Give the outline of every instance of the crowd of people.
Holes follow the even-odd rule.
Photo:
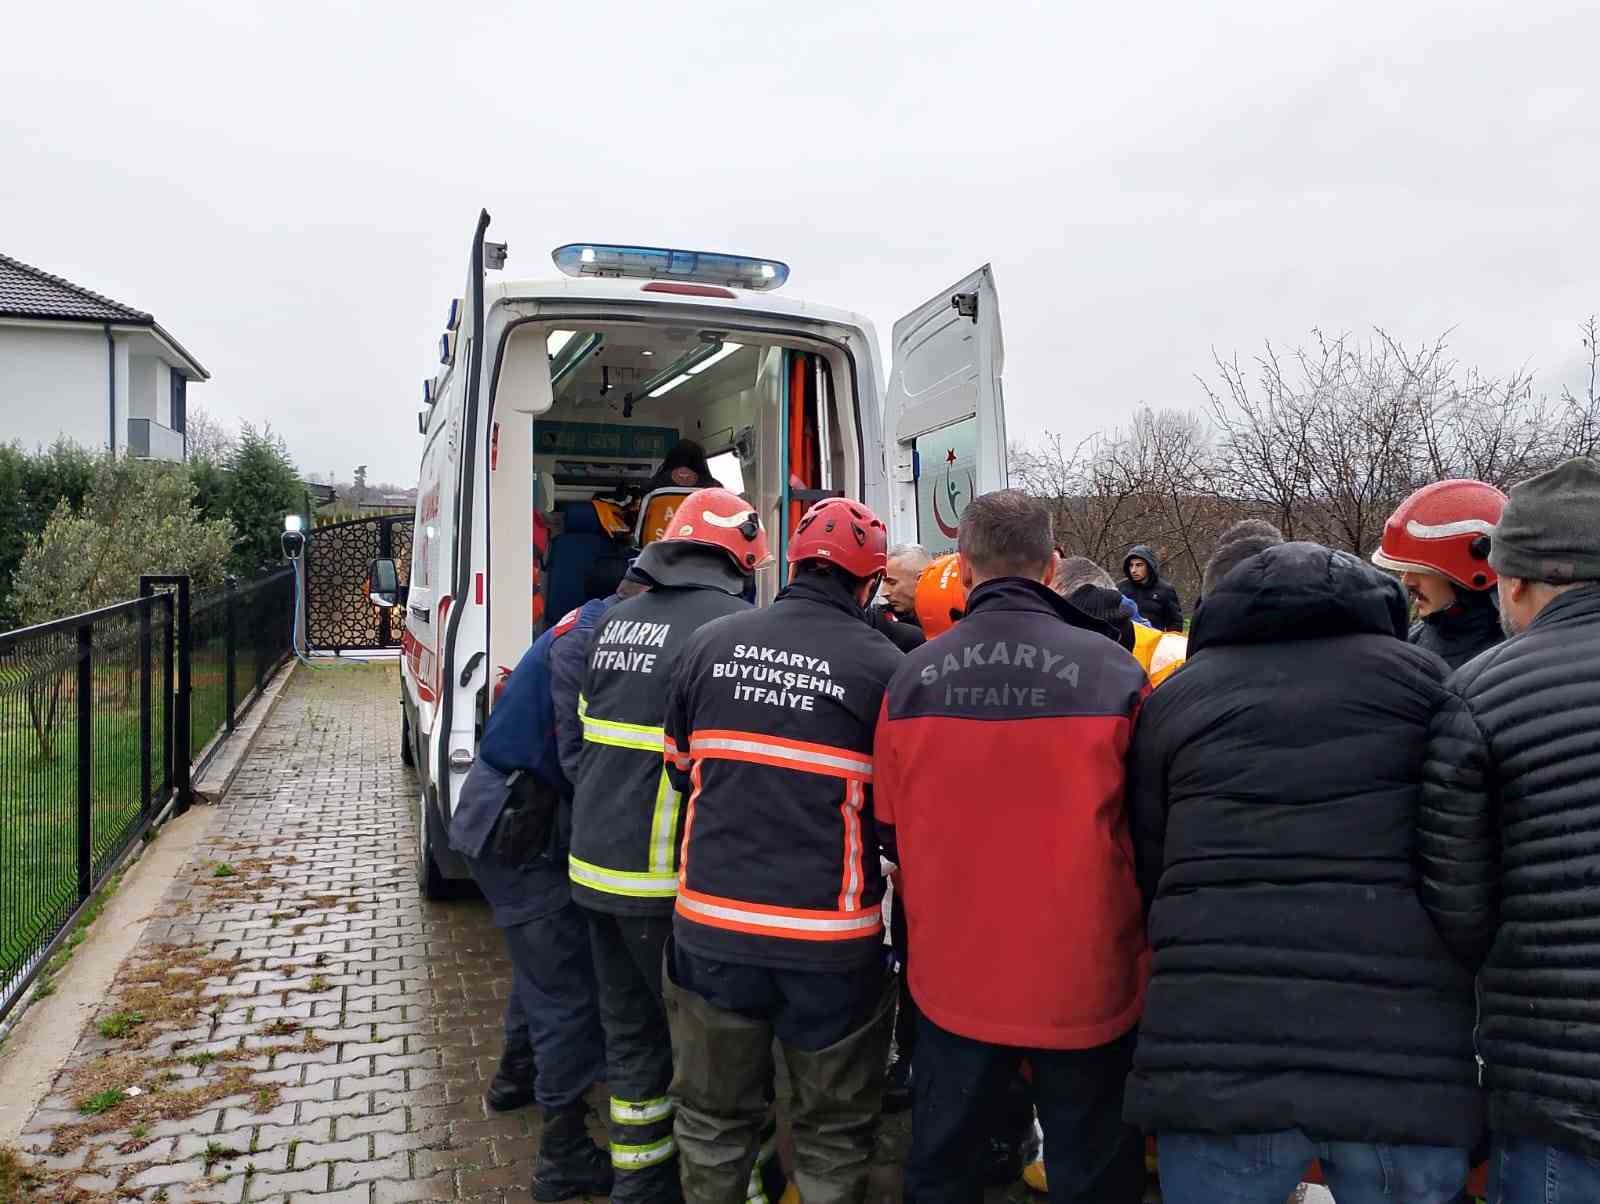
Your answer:
[[[539,637],[495,703],[450,828],[504,930],[515,974],[491,1108],[544,1107],[534,1198],[606,1193],[629,1204],[864,1201],[884,1100],[909,1096],[912,1122],[902,1193],[916,1204],[978,1200],[1001,1097],[1017,1083],[1044,1139],[1029,1181],[1058,1201],[1136,1204],[1146,1192],[1146,1136],[1155,1136],[1162,1198],[1172,1204],[1282,1204],[1315,1160],[1339,1204],[1456,1202],[1486,1150],[1491,1204],[1600,1200],[1600,464],[1580,458],[1501,493],[1479,482],[1440,481],[1399,506],[1371,563],[1246,520],[1222,535],[1188,619],[1151,546],[1130,549],[1120,583],[1095,562],[1060,554],[1043,503],[1012,489],[975,497],[961,515],[956,555],[889,547],[884,524],[863,504],[834,497],[810,508],[786,540],[787,585],[765,609],[745,601],[769,543],[751,503],[717,486],[694,491],[620,579],[597,572],[586,603]],[[584,1093],[601,1079],[609,1086],[609,1143],[588,1137]],[[794,1142],[788,1176],[776,1152],[778,1082]]]

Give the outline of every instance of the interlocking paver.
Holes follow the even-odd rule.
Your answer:
[[[249,1093],[212,1101],[191,1117],[150,1120],[138,1148],[126,1130],[91,1137],[51,1161],[106,1190],[137,1187],[146,1199],[165,1189],[169,1201],[454,1201],[458,1175],[492,1169],[509,1176],[495,1197],[525,1188],[537,1135],[537,1111],[492,1118],[481,1100],[500,1048],[500,1018],[509,981],[502,944],[481,901],[427,904],[414,886],[415,781],[395,755],[398,683],[393,665],[300,669],[219,807],[212,830],[171,885],[134,958],[149,959],[162,945],[240,961],[196,987],[205,1009],[196,1022],[150,1034],[150,1058],[251,1052],[251,1060],[169,1064],[181,1089],[206,1082],[225,1064],[249,1075]],[[58,1128],[82,1120],[66,1093],[33,1116],[21,1146],[42,1158]],[[74,1059],[121,1047],[87,1031]],[[493,1141],[524,1169],[496,1168]],[[236,875],[219,881],[211,872],[224,861]]]

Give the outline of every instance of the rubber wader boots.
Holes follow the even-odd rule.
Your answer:
[[[536,1071],[533,1049],[525,1031],[514,1039],[508,1039],[497,1071],[486,1093],[486,1100],[490,1109],[496,1112],[504,1112],[522,1108],[534,1102]]]
[[[769,1024],[721,1010],[673,981],[669,960],[663,979],[665,1005],[672,1039],[674,1071],[669,1093],[675,1105],[674,1131],[684,1197],[688,1204],[743,1204],[751,1194],[751,1179],[761,1144],[762,1129],[769,1112],[768,1085],[771,1079],[772,1030]]]
[[[804,1204],[859,1204],[867,1189],[880,1115],[885,1078],[884,1070],[893,1023],[897,986],[896,978],[889,976],[872,1020],[831,1047],[811,1053],[783,1047],[793,1091],[791,1118],[795,1149],[794,1180]]]
[[[542,1136],[532,1186],[534,1199],[544,1202],[559,1201],[582,1195],[608,1195],[613,1185],[613,1172],[608,1152],[595,1144],[586,1130],[587,1107],[581,1098],[567,1105],[545,1108]]]

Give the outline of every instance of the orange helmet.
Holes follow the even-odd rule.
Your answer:
[[[1482,591],[1495,586],[1498,577],[1488,564],[1490,537],[1501,516],[1507,497],[1493,486],[1476,480],[1449,479],[1420,488],[1407,497],[1387,520],[1379,549],[1372,554],[1372,562],[1394,572],[1426,572],[1440,574],[1467,590]]]
[[[754,506],[730,490],[715,487],[697,490],[685,498],[672,517],[662,540],[692,543],[715,548],[727,553],[741,572],[748,576],[772,560],[765,533]]]
[[[920,575],[915,592],[914,609],[925,635],[931,639],[951,628],[964,614],[966,594],[959,575],[959,556],[955,553],[949,553],[935,559]]]

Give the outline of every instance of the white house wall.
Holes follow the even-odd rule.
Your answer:
[[[108,400],[108,350],[104,331],[95,329],[58,329],[0,325],[0,442],[18,441],[28,450],[47,446],[63,435],[93,449],[107,446],[109,427]],[[126,440],[126,411],[119,415],[118,451],[123,450]],[[126,348],[122,349],[122,397],[126,396]]]

